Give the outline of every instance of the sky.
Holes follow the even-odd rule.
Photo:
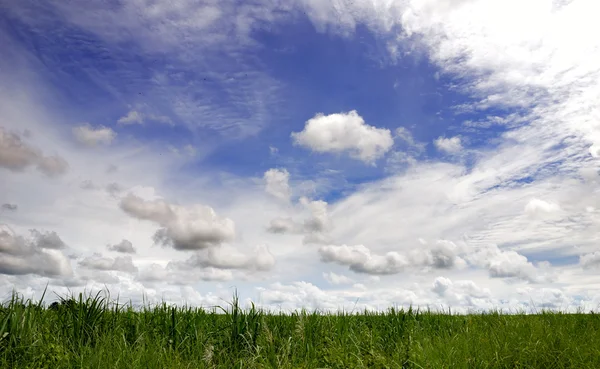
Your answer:
[[[275,311],[312,310],[384,310],[394,305],[465,312],[492,310],[536,312],[542,309],[597,311],[600,304],[600,45],[597,0],[261,0],[0,1],[0,298],[7,300],[13,291],[38,299],[47,288],[46,301],[79,292],[110,291],[111,298],[136,304],[162,302],[200,306],[226,306],[237,289],[241,301]]]

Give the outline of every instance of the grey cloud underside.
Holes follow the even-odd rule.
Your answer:
[[[21,236],[16,235],[8,230],[0,230],[0,274],[18,275],[35,274],[47,277],[59,277],[72,275],[72,271],[70,261],[60,251],[56,249],[62,242],[58,237],[54,238],[52,235],[31,240],[27,240]]]
[[[2,210],[15,211],[18,209],[18,205],[17,204],[5,203],[1,205]]]
[[[330,241],[329,233],[333,227],[329,216],[327,202],[320,200],[312,201],[302,196],[299,201],[300,206],[310,214],[301,222],[296,221],[290,217],[279,217],[271,220],[266,229],[267,232],[275,234],[298,234],[303,235],[303,244],[323,244]]]
[[[131,242],[125,239],[123,239],[120,243],[112,245],[107,245],[107,250],[123,253],[127,253],[133,254],[137,253]]]
[[[58,155],[45,156],[40,150],[32,147],[21,139],[19,135],[13,132],[8,131],[0,126],[0,166],[14,172],[19,172],[24,170],[29,167],[35,166],[38,171],[50,178],[60,176],[67,172],[69,168],[68,162]]]
[[[232,219],[218,217],[211,207],[200,205],[195,205],[187,207],[171,204],[163,200],[146,201],[134,195],[130,194],[121,200],[120,205],[121,209],[134,218],[151,221],[163,227],[156,231],[153,237],[154,243],[171,247],[177,250],[198,250],[218,246],[224,242],[233,240],[235,236],[235,228]]]
[[[521,280],[532,283],[540,283],[550,281],[555,277],[547,270],[546,264],[535,265],[528,261],[526,257],[514,251],[502,251],[495,246],[481,247],[473,249],[469,247],[459,247],[450,241],[440,240],[434,246],[403,253],[392,251],[382,255],[373,254],[370,249],[362,245],[351,246],[343,245],[339,246],[333,245],[319,247],[320,260],[326,263],[334,263],[348,267],[352,272],[374,275],[385,275],[398,274],[411,269],[423,268],[444,269],[462,268],[467,265],[488,270],[490,278],[507,278]]]
[[[63,249],[67,246],[65,244],[55,231],[50,232],[46,232],[42,233],[34,229],[31,232],[36,246],[40,248],[51,249]]]
[[[108,257],[104,257],[99,254],[98,254],[82,259],[79,263],[80,266],[86,268],[95,270],[106,271],[118,271],[132,273],[137,273],[138,269],[134,266],[133,261],[131,256],[120,256],[113,258]]]

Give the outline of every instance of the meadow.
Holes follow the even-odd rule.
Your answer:
[[[228,306],[212,310],[163,304],[133,308],[131,304],[119,305],[98,294],[89,296],[79,295],[61,299],[59,303],[46,306],[40,301],[25,300],[15,294],[0,307],[0,368],[308,368],[600,368],[600,314],[541,312],[537,314],[508,314],[493,312],[466,315],[391,308],[384,312],[342,312],[335,314],[304,311],[289,313],[264,312],[256,308],[241,309],[236,294]]]

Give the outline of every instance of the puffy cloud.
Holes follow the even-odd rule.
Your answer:
[[[435,268],[442,269],[448,269],[452,268],[459,263],[463,264],[465,260],[463,260],[457,256],[458,248],[453,242],[444,240],[438,240],[434,247],[433,247],[425,253],[428,257],[428,264]]]
[[[347,113],[339,113],[327,115],[319,114],[307,121],[304,129],[300,132],[295,132],[291,134],[294,144],[302,146],[321,153],[337,153],[348,152],[351,157],[367,163],[372,163],[383,156],[394,145],[390,130],[378,128],[367,125],[361,116],[354,110]]]
[[[303,241],[305,244],[310,243],[325,243],[329,241],[327,233],[331,230],[332,226],[327,207],[328,206],[327,202],[321,200],[311,201],[304,197],[300,199],[300,203],[310,212],[310,217],[303,222],[303,231],[305,235]]]
[[[263,177],[265,182],[265,191],[276,198],[287,202],[290,198],[291,194],[291,190],[289,184],[289,172],[285,169],[270,169],[265,172]]]
[[[434,141],[436,148],[441,151],[451,154],[456,154],[463,150],[463,148],[460,137],[456,136],[450,138],[440,137]]]
[[[136,273],[138,269],[134,266],[131,256],[119,256],[115,258],[103,257],[99,254],[92,255],[94,256],[87,257],[79,261],[79,265],[86,268],[95,270],[106,271],[118,271],[132,273]]]
[[[185,263],[191,267],[226,269],[253,270],[262,271],[270,270],[275,264],[275,258],[270,252],[267,246],[261,245],[254,248],[253,252],[247,256],[234,249],[228,248],[213,248],[209,249],[204,253],[196,253],[189,258]]]
[[[125,239],[123,239],[120,243],[112,245],[107,245],[107,250],[123,253],[128,253],[132,254],[136,253],[136,251],[131,242]]]
[[[524,211],[529,215],[533,217],[544,217],[548,215],[551,215],[560,211],[560,207],[558,204],[544,201],[539,199],[533,198],[526,205]]]
[[[432,287],[432,291],[441,296],[443,296],[449,289],[452,285],[452,281],[450,279],[443,277],[437,277],[434,282]]]
[[[552,276],[544,274],[544,271],[535,266],[524,256],[513,250],[506,251],[500,250],[497,246],[493,245],[492,246],[482,247],[475,250],[466,257],[470,264],[477,266],[483,267],[488,269],[491,278],[504,278],[519,279],[533,283],[540,283],[552,278]]]
[[[38,151],[32,148],[22,141],[18,135],[14,133],[11,133],[0,127],[0,166],[13,171],[19,171],[39,161],[40,155]]]
[[[7,227],[0,228],[0,274],[17,275],[35,274],[47,277],[59,277],[72,275],[72,271],[70,261],[55,247],[58,237],[54,238],[52,234],[48,237],[42,236],[42,239],[36,237],[32,240],[27,240],[21,236],[16,235]]]
[[[2,210],[15,211],[18,209],[18,205],[17,204],[5,203],[1,205],[1,208]]]
[[[137,110],[130,110],[127,114],[122,117],[118,119],[117,123],[125,125],[134,124],[143,124],[146,120],[150,120],[166,124],[173,125],[173,121],[169,117],[143,113]]]
[[[0,166],[12,171],[21,171],[30,166],[35,165],[38,170],[49,177],[55,177],[66,173],[69,167],[68,163],[58,155],[49,156],[45,156],[38,150],[30,146],[26,143],[22,141],[19,135],[7,131],[0,126]]]
[[[159,283],[181,285],[186,285],[198,281],[228,281],[233,279],[233,274],[231,270],[210,267],[204,268],[200,268],[187,262],[181,262],[169,262],[166,267],[160,265],[155,263],[141,270],[138,274],[137,279],[144,282],[152,284]]]
[[[139,112],[134,110],[130,110],[124,117],[119,118],[117,122],[121,124],[142,124],[143,122],[142,114]]]
[[[112,143],[116,136],[116,133],[112,129],[108,127],[100,126],[96,128],[93,127],[88,123],[75,127],[72,130],[73,134],[78,141],[83,144],[89,146],[94,147],[100,144],[109,145]]]
[[[155,243],[173,247],[178,250],[197,250],[217,246],[224,242],[233,240],[235,236],[234,222],[228,218],[219,218],[213,209],[207,206],[197,205],[186,207],[169,203],[163,200],[146,201],[135,195],[129,194],[120,201],[120,208],[131,216],[139,219],[152,221],[163,227],[156,232],[154,236]]]
[[[331,245],[319,247],[319,253],[323,262],[334,262],[341,265],[348,265],[353,272],[378,275],[396,274],[402,272],[409,264],[407,258],[396,252],[389,252],[384,255],[372,255],[369,249],[362,245],[351,246],[343,245],[339,246]]]
[[[337,274],[333,272],[323,273],[323,274],[324,279],[329,283],[333,285],[337,285],[350,284],[354,282],[352,279],[344,275]]]
[[[90,180],[85,180],[81,182],[79,186],[81,189],[90,190],[95,189],[96,187],[94,183]]]
[[[464,306],[475,307],[482,306],[487,308],[491,308],[495,305],[491,299],[492,295],[490,290],[487,288],[481,288],[474,282],[470,280],[463,280],[453,281],[448,278],[442,277],[437,277],[433,282],[431,290],[440,297],[444,298],[445,302],[450,306],[454,307],[459,306]]]
[[[270,221],[267,231],[271,233],[281,234],[292,233],[297,233],[301,231],[300,225],[295,222],[290,218],[283,218],[279,217],[281,218],[276,218]]]
[[[56,177],[61,175],[67,172],[69,168],[67,161],[59,156],[55,155],[52,156],[44,157],[39,160],[37,165],[37,169],[49,177]]]
[[[583,255],[580,256],[579,261],[580,265],[584,268],[587,269],[598,268],[600,265],[600,254],[599,250],[594,252]]]
[[[53,232],[46,232],[42,233],[34,229],[31,232],[36,246],[40,248],[47,249],[62,249],[66,247],[65,243],[61,239],[56,232],[52,231]]]
[[[113,182],[106,185],[105,189],[107,192],[109,194],[114,197],[115,197],[123,190],[121,186],[121,185],[115,182]]]
[[[439,269],[450,269],[456,266],[463,266],[467,264],[462,258],[458,257],[459,249],[455,244],[449,241],[439,240],[433,248],[414,250],[404,254],[393,251],[388,252],[383,255],[372,254],[370,249],[362,245],[351,246],[343,245],[339,246],[333,245],[322,246],[319,250],[322,262],[333,262],[342,265],[349,266],[352,271],[359,273],[364,273],[374,275],[382,275],[395,274],[403,272],[410,267],[429,267]]]
[[[328,233],[332,228],[332,226],[327,207],[327,202],[320,200],[312,201],[305,197],[301,197],[299,203],[302,207],[304,211],[309,213],[302,223],[294,221],[291,217],[285,218],[281,217],[271,220],[269,225],[267,231],[271,233],[286,234],[300,234],[304,235],[303,240],[304,245],[312,243],[321,244],[329,242],[330,238]]]

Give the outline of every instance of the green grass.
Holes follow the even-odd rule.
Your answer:
[[[51,307],[44,307],[40,301],[25,300],[14,293],[12,298],[0,308],[0,368],[374,368],[600,368],[600,314],[568,314],[544,312],[532,315],[491,313],[485,314],[457,315],[392,309],[381,313],[366,312],[329,314],[303,311],[287,314],[266,313],[255,308],[241,310],[235,295],[231,304],[220,310],[209,311],[197,308],[169,306],[165,304],[134,309],[130,306],[111,303],[99,294],[66,298]]]

